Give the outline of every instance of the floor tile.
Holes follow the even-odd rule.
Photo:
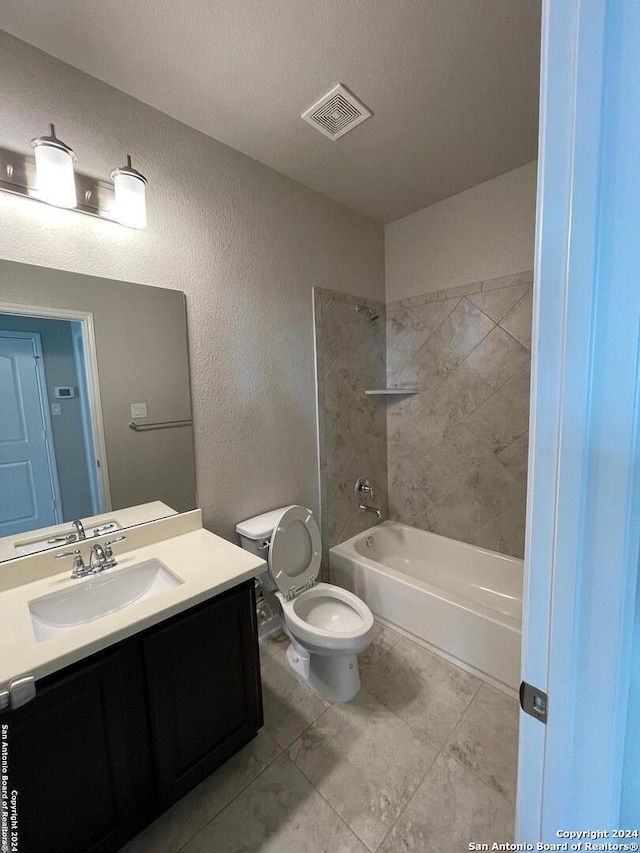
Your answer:
[[[439,744],[444,742],[461,717],[481,683],[478,679],[410,641],[403,638],[388,654],[362,674],[363,687],[391,710],[412,726],[415,731],[426,735],[433,741]]]
[[[437,747],[427,738],[412,731],[409,725],[362,689],[355,700],[347,704],[335,704],[318,719],[288,750],[288,755],[371,850],[376,850],[417,787],[437,753]]]
[[[271,655],[284,655],[287,647],[290,642],[290,639],[283,629],[279,629],[260,641],[260,652],[261,656],[266,654]]]
[[[452,853],[469,849],[469,842],[513,842],[514,807],[507,799],[482,781],[448,755],[442,753],[436,760],[407,807],[385,841],[379,849],[379,853]]]
[[[265,728],[278,745],[284,749],[290,745],[330,704],[316,695],[298,681],[288,667],[284,654],[262,655],[261,666]]]
[[[257,777],[262,770],[281,754],[276,744],[263,729],[258,736],[161,816],[122,849],[120,853],[176,853],[206,824],[220,812],[237,794]]]
[[[202,829],[183,850],[183,853],[210,853],[215,850],[224,853],[367,853],[367,849],[296,767],[283,755],[275,761],[219,815]]]
[[[374,621],[374,635],[370,645],[358,657],[361,674],[367,668],[376,663],[400,641],[402,637],[391,629],[383,625],[379,621]]]
[[[516,700],[484,683],[471,703],[461,721],[452,734],[446,746],[446,752],[511,801],[515,802],[518,743],[519,706]]]

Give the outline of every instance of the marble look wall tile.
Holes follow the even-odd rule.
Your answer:
[[[524,501],[527,459],[526,432],[528,425],[530,372],[529,350],[498,324],[511,315],[514,333],[523,327],[521,313],[529,303],[532,274],[527,272],[481,283],[477,281],[465,288],[467,296],[441,291],[393,303],[393,312],[399,316],[408,309],[431,334],[418,352],[405,341],[406,352],[414,352],[409,369],[390,344],[395,329],[390,324],[386,380],[399,385],[399,377],[407,377],[421,392],[403,401],[387,404],[389,513],[392,519],[521,557],[524,538]],[[489,484],[515,495],[516,505],[505,510],[502,499],[491,494]],[[486,468],[474,483],[473,476],[495,456],[497,469]],[[479,343],[463,358],[470,341]],[[450,348],[455,341],[458,353]]]
[[[477,439],[485,445],[494,453],[498,453],[511,445],[513,441],[524,433],[528,428],[528,420],[525,415],[516,411],[503,400],[499,391],[491,397],[470,416],[466,423],[467,427],[472,430]]]
[[[320,794],[288,758],[282,756],[275,761],[219,815],[202,829],[183,849],[183,853],[210,853],[216,851],[227,853],[248,853],[252,851],[263,853],[283,853],[288,850],[297,853],[317,853],[321,850],[336,853],[367,853],[367,849]]]
[[[438,853],[467,850],[471,841],[488,843],[513,841],[515,812],[514,806],[508,799],[486,784],[447,754],[440,754],[397,823],[379,849],[379,853]]]
[[[457,539],[456,530],[464,531],[466,541],[474,541],[475,531],[509,510],[519,510],[524,517],[526,491],[523,485],[512,478],[506,469],[496,458],[492,456],[463,482],[457,485],[430,509],[429,520],[434,526],[434,532]]]
[[[475,294],[468,297],[472,303],[496,322],[500,322],[505,315],[512,309],[529,290],[529,285],[523,284]]]
[[[530,350],[531,346],[531,335],[532,329],[531,325],[532,307],[532,290],[529,290],[526,296],[521,299],[501,321],[502,327],[520,342],[524,346]]]
[[[495,389],[499,388],[525,364],[529,361],[530,356],[529,351],[499,326],[496,326],[467,357],[467,364],[472,368]]]
[[[517,482],[526,483],[527,477],[528,449],[528,431],[520,436],[509,446],[497,454],[497,458]]]
[[[474,472],[492,456],[492,450],[464,425],[453,427],[443,441],[426,454],[422,463],[416,466],[421,473],[423,486],[428,497],[435,503],[451,492],[454,485],[461,482]]]
[[[376,504],[386,516],[387,509],[387,421],[384,401],[364,395],[365,389],[386,387],[385,305],[334,292],[325,289],[315,293],[315,298],[322,301],[321,324],[316,326],[316,341],[318,384],[318,429],[320,442],[322,513],[321,525],[324,560],[324,575],[326,579],[327,554],[332,545],[371,526],[377,520],[370,515],[358,514],[358,504],[354,491],[355,482],[360,472],[371,478],[376,488]],[[400,305],[393,326],[399,332],[410,329],[418,334],[425,324]],[[366,315],[356,313],[357,304],[366,304],[379,314],[379,320],[372,324]],[[396,354],[399,369],[407,370],[406,363]],[[324,375],[320,374],[323,364],[326,368]],[[419,342],[410,345],[419,348]]]
[[[487,684],[483,684],[447,743],[446,752],[469,769],[478,777],[507,798],[511,802],[515,804],[518,749],[519,706],[517,700],[495,689]]]
[[[516,286],[524,284],[531,286],[533,282],[533,271],[525,271],[519,273],[482,281],[482,291],[488,291],[508,287]]]
[[[335,704],[288,749],[289,756],[357,835],[366,843],[370,850],[376,849],[414,792],[438,752],[435,744],[415,731],[365,690],[361,691],[354,701],[347,704]]]
[[[520,507],[509,511],[491,520],[485,525],[472,531],[470,541],[475,545],[522,559],[524,555],[525,541],[525,514]]]
[[[412,307],[412,312],[429,328],[434,332],[456,307],[460,301],[459,297],[443,301],[424,303],[423,305]]]
[[[409,365],[419,378],[420,387],[424,391],[435,391],[460,362],[462,358],[456,353],[439,337],[439,333],[435,331],[415,354]]]
[[[461,362],[433,393],[420,395],[421,406],[414,414],[415,425],[425,440],[426,447],[431,447],[442,441],[449,427],[465,420],[494,393],[491,387],[473,370]]]
[[[530,384],[531,364],[529,360],[525,365],[521,368],[508,380],[499,388],[501,397],[517,411],[521,412],[528,420],[530,404]]]
[[[468,356],[489,333],[494,327],[494,322],[465,297],[446,318],[439,328],[438,332],[443,341],[462,358]]]

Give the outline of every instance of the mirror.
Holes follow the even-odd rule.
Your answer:
[[[87,537],[195,508],[195,470],[185,296],[180,291],[135,284],[0,260],[0,561],[64,544],[77,537],[80,519]]]

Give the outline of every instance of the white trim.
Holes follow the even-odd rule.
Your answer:
[[[17,331],[0,329],[0,337],[10,337],[31,340],[36,363],[35,368],[36,382],[44,436],[45,450],[47,458],[47,465],[52,496],[55,524],[63,522],[62,503],[52,426],[50,418],[44,361],[41,338],[40,334],[36,332]]]
[[[89,407],[89,391],[86,373],[86,360],[84,354],[84,338],[82,326],[75,321],[68,321],[72,324],[71,329],[72,344],[79,390],[79,399],[82,428],[85,444],[85,453],[87,464],[92,515],[98,515],[103,512],[101,499],[99,469],[97,465],[97,456],[92,426],[91,413]]]
[[[103,422],[93,316],[90,312],[39,306],[0,302],[0,313],[51,319],[77,321],[82,324],[86,373],[88,388],[88,403],[97,457],[100,461],[100,466],[97,470],[102,512],[110,512],[112,508],[108,469],[108,462]]]
[[[638,135],[638,86],[630,70],[636,68],[640,19],[631,0],[546,0],[544,6],[538,207],[536,245],[530,461],[523,631],[523,679],[550,694],[547,726],[521,713],[516,841],[558,843],[557,830],[620,829],[620,795],[632,624],[640,532],[630,507],[638,507],[640,480],[634,432],[638,431],[640,293],[636,285],[640,264],[635,213],[640,187],[640,174],[634,142]]]

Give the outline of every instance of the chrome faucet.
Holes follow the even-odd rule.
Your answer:
[[[76,540],[80,541],[86,539],[86,534],[81,520],[80,519],[72,521],[72,525],[76,531]]]
[[[355,493],[359,501],[359,510],[362,512],[371,513],[376,515],[378,519],[381,519],[382,515],[379,508],[368,504],[365,501],[365,496],[368,496],[372,501],[374,498],[374,492],[369,480],[365,477],[361,475],[356,482],[355,489]]]
[[[99,543],[95,543],[91,546],[89,564],[85,564],[80,550],[76,550],[71,552],[65,552],[55,555],[55,559],[65,558],[71,556],[74,558],[73,568],[71,576],[74,580],[102,572],[106,569],[114,567],[117,563],[112,550],[112,545],[125,539],[125,534],[112,540],[105,542],[103,545]]]
[[[95,543],[91,546],[90,559],[90,568],[92,573],[98,573],[106,569],[117,565],[111,546],[115,543],[126,539],[126,535],[122,535],[104,543],[104,547],[101,543]]]
[[[380,509],[376,507],[362,503],[359,506],[359,510],[363,512],[375,514],[379,520],[382,516]]]

